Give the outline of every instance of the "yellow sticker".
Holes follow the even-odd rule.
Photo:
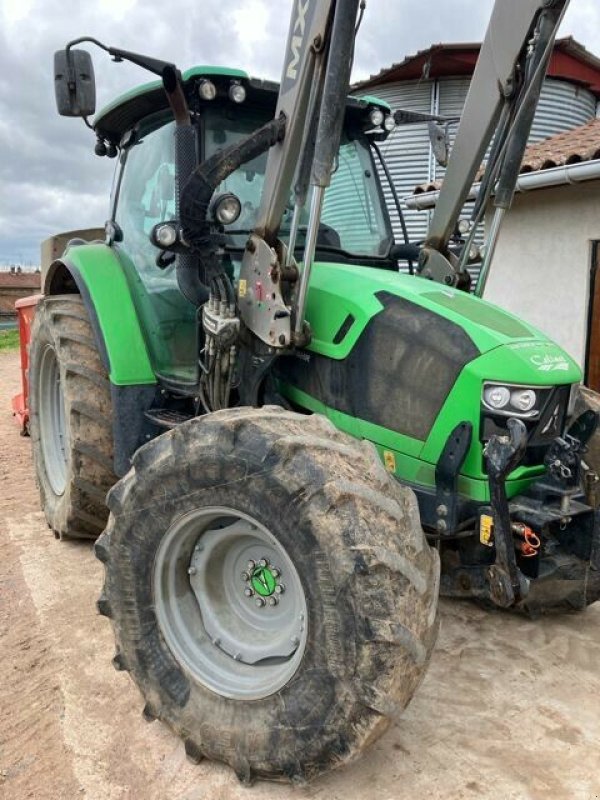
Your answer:
[[[245,297],[247,292],[247,282],[244,278],[239,280],[238,289],[238,296],[241,297]]]
[[[493,546],[493,517],[486,515],[481,515],[480,520],[480,543],[489,547]]]
[[[384,455],[384,462],[386,470],[391,473],[395,473],[396,469],[396,461],[394,453],[390,451],[384,450],[383,457]]]

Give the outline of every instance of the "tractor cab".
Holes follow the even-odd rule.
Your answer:
[[[101,154],[119,153],[106,235],[124,269],[147,339],[147,346],[155,372],[172,382],[197,383],[197,308],[179,291],[174,257],[156,244],[152,233],[164,223],[177,222],[175,146],[175,122],[160,81],[141,86],[124,95],[102,110],[95,119],[96,151]],[[392,254],[393,236],[371,144],[386,139],[394,124],[386,104],[374,98],[348,100],[341,143],[330,188],[326,192],[315,252],[319,261],[397,269],[397,262]],[[196,66],[184,73],[182,82],[195,130],[198,164],[252,133],[274,117],[279,87],[276,83],[249,78],[244,71]],[[231,173],[216,189],[208,212],[214,227],[219,233],[230,278],[237,279],[246,242],[255,225],[264,183],[267,156],[265,152]],[[281,220],[280,238],[285,241],[289,238],[293,212],[293,194]],[[295,251],[300,258],[305,242],[309,214],[305,209],[300,220]]]

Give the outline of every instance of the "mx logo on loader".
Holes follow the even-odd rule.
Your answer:
[[[298,65],[300,61],[307,23],[306,18],[307,12],[309,8],[311,0],[297,0],[297,15],[290,35],[289,50],[291,53],[291,59],[288,64],[286,70],[286,77],[292,81],[297,80],[298,70]]]

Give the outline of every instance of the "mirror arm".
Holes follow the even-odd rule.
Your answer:
[[[165,69],[177,69],[171,62],[167,62],[140,54],[107,46],[95,38],[86,36],[70,41],[65,47],[69,69],[69,82],[75,84],[75,78],[74,71],[70,54],[70,49],[74,46],[86,42],[94,44],[109,54],[117,62],[125,60],[129,61],[152,73],[162,77]]]

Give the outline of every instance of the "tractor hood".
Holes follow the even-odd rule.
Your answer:
[[[440,336],[453,336],[453,326],[461,330],[472,346],[472,360],[503,346],[506,369],[515,380],[538,383],[570,383],[581,381],[581,372],[574,360],[536,328],[488,302],[458,290],[444,287],[425,279],[389,271],[332,263],[318,263],[313,267],[306,315],[312,329],[313,338],[309,350],[336,359],[346,358],[373,317],[383,310],[388,296],[392,295],[438,318],[441,327]],[[433,316],[429,316],[433,325],[438,321]]]

